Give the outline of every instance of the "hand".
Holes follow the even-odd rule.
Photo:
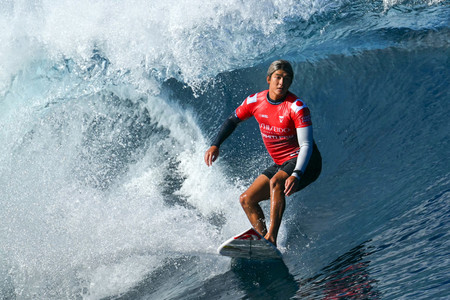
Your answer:
[[[216,146],[212,146],[206,151],[204,159],[207,166],[211,166],[214,161],[218,158],[219,154],[219,148]]]
[[[298,188],[300,181],[297,177],[293,176],[291,176],[287,178],[285,182],[285,188],[284,192],[286,196],[289,196],[298,190]]]

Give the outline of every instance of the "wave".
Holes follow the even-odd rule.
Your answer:
[[[169,299],[232,294],[240,297],[287,291],[291,297],[326,294],[352,285],[345,276],[354,273],[355,281],[371,285],[369,297],[426,296],[415,287],[420,286],[436,297],[444,294],[442,276],[448,272],[442,262],[449,221],[445,209],[449,202],[448,103],[449,54],[448,1],[391,1],[365,2],[329,1],[235,2],[189,3],[90,3],[9,1],[2,3],[1,39],[7,41],[0,46],[0,206],[0,240],[0,295],[5,298],[149,298]],[[269,162],[254,121],[241,125],[222,147],[222,156],[214,168],[203,166],[203,153],[223,119],[250,94],[265,88],[264,75],[269,61],[282,56],[293,61],[296,78],[291,90],[303,98],[312,110],[315,137],[325,161],[321,179],[289,200],[279,241],[290,273],[272,283],[263,281],[256,288],[242,270],[230,269],[228,260],[215,256],[215,248],[226,238],[249,226],[237,200],[240,193]],[[392,289],[398,277],[404,278],[401,293]],[[403,257],[412,255],[409,269],[401,270]],[[436,275],[431,287],[426,282],[432,269]],[[261,272],[252,277],[254,282],[268,274]],[[389,257],[394,257],[399,268],[389,265]]]

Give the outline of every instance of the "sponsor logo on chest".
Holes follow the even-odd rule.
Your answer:
[[[260,128],[263,132],[264,131],[272,133],[289,133],[291,130],[291,128],[273,126],[273,125],[262,123],[260,123]]]

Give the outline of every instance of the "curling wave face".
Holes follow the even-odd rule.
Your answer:
[[[444,296],[444,276],[449,272],[443,261],[448,238],[449,164],[448,141],[449,1],[284,1],[273,1],[189,2],[169,1],[161,2],[133,1],[125,3],[92,2],[8,1],[1,4],[0,15],[0,176],[0,298],[76,298],[97,299],[121,295],[125,298],[194,299],[233,294],[239,297],[269,295],[310,298],[338,295],[350,290],[368,298]],[[264,76],[268,63],[279,56],[293,61],[296,77],[291,90],[306,100],[312,112],[316,139],[325,161],[321,178],[311,187],[289,199],[279,242],[290,274],[278,279],[263,273],[246,274],[245,270],[229,270],[229,262],[215,254],[215,248],[226,238],[247,228],[248,222],[239,206],[238,195],[269,162],[255,124],[250,121],[238,129],[223,146],[222,157],[214,168],[207,168],[202,162],[203,153],[222,120],[248,95],[265,88]]]

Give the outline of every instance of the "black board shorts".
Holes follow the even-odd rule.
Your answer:
[[[304,188],[316,180],[319,176],[321,172],[322,168],[322,158],[320,153],[316,144],[314,142],[313,146],[313,150],[312,154],[305,171],[300,180],[300,185],[298,191]],[[294,170],[297,161],[297,157],[284,162],[282,165],[274,164],[272,165],[262,172],[262,175],[264,175],[270,179],[279,171],[281,170],[285,172],[290,175]]]

